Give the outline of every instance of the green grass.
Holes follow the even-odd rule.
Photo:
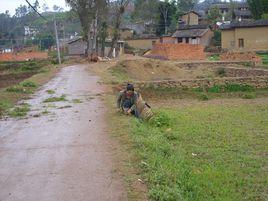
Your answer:
[[[66,97],[67,96],[63,95],[59,97],[52,97],[48,98],[43,101],[45,103],[52,102],[56,102],[67,101]]]
[[[0,100],[0,117],[3,115],[5,111],[9,109],[12,105],[8,100]]]
[[[33,93],[34,89],[37,88],[37,84],[35,82],[29,81],[23,81],[25,82],[21,82],[20,84],[9,87],[5,90],[8,92],[15,93],[30,94]]]
[[[172,201],[187,200],[198,201],[218,200],[231,201],[243,200],[252,201],[258,200],[262,201],[267,200],[268,196],[267,192],[268,178],[267,172],[268,164],[267,154],[268,140],[268,106],[264,105],[220,106],[213,105],[209,106],[198,107],[194,106],[181,109],[172,108],[159,110],[155,118],[149,123],[142,123],[133,118],[130,124],[132,125],[130,137],[134,143],[133,148],[140,158],[139,162],[142,172],[142,176],[148,185],[150,198],[153,200]]]
[[[55,91],[53,90],[47,90],[45,91],[49,94],[55,94]]]
[[[73,99],[72,102],[78,104],[83,102],[79,99]]]
[[[22,104],[24,105],[17,106],[10,110],[8,114],[10,115],[8,116],[15,117],[23,117],[27,115],[27,114],[30,110],[29,105],[27,104]]]
[[[258,53],[258,54],[262,59],[263,65],[264,65],[268,66],[268,53]]]
[[[219,61],[220,60],[220,56],[218,55],[213,55],[207,58],[209,59],[207,60],[212,61]]]

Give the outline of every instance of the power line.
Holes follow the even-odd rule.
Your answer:
[[[48,21],[45,17],[38,12],[35,7],[31,5],[31,3],[27,0],[25,0],[30,7],[42,18],[47,21]]]

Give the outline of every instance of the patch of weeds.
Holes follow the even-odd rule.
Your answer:
[[[245,94],[241,97],[244,99],[255,99],[256,98],[256,94],[250,93],[246,94]]]
[[[55,94],[55,91],[53,90],[47,90],[45,91],[49,94]]]
[[[81,103],[83,102],[79,99],[73,99],[72,102],[74,103],[78,103],[76,104]]]
[[[154,114],[156,115],[152,118],[151,122],[154,126],[159,127],[166,127],[171,125],[171,120],[167,113],[163,112],[159,112],[158,114]]]
[[[7,92],[14,93],[16,93],[29,94],[33,93],[33,90],[28,88],[29,87],[24,87],[20,85],[16,85],[11,87],[10,87],[6,89]]]
[[[244,85],[232,83],[228,83],[230,84],[222,85],[215,85],[212,87],[208,88],[208,92],[210,93],[214,93],[229,92],[250,92],[255,91],[254,87],[248,85]]]
[[[24,104],[20,106],[17,106],[11,110],[10,110],[8,114],[12,117],[22,117],[27,115],[27,114],[30,110],[30,108],[28,104]]]
[[[49,114],[50,113],[46,108],[43,112],[42,110],[42,114],[45,115]]]
[[[218,55],[213,55],[207,58],[209,59],[207,60],[212,61],[219,61],[220,60],[220,56]]]
[[[52,97],[48,98],[42,102],[46,103],[51,102],[56,102],[67,101],[66,98],[66,97],[67,96],[63,95],[59,97]]]
[[[5,100],[0,100],[0,116],[4,114],[3,113],[11,107],[11,103]]]
[[[226,84],[225,87],[225,91],[230,92],[237,92],[241,91],[244,92],[248,92],[255,91],[254,87],[248,85],[232,84]]]
[[[22,82],[20,85],[24,87],[29,87],[36,88],[37,86],[37,84],[31,81],[24,81],[26,82]]]
[[[213,87],[208,88],[208,92],[211,93],[218,93],[222,92],[222,86],[218,85],[214,85]]]
[[[203,101],[205,101],[209,100],[209,96],[206,94],[205,93],[201,93],[198,98]]]

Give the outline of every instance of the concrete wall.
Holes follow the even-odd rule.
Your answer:
[[[200,39],[200,44],[206,47],[210,45],[212,38],[214,35],[214,33],[209,29]]]
[[[68,51],[69,55],[84,55],[86,47],[86,42],[85,42],[81,40],[74,42],[70,44],[68,44]]]
[[[153,43],[159,41],[159,39],[155,38],[153,39],[133,39],[125,40],[126,43],[130,46],[138,49],[142,49],[146,50],[154,48],[153,47]]]
[[[186,14],[181,17],[181,20],[185,22],[187,24],[185,25],[198,25],[199,21],[199,19],[198,15],[194,14],[196,13],[191,12],[187,14]],[[189,20],[189,24],[188,23],[188,18]]]
[[[251,51],[264,50],[268,50],[268,26],[264,27],[260,27],[244,28],[238,28],[231,30],[222,30],[222,48],[224,49],[240,51]],[[244,39],[244,48],[239,48],[239,39]]]

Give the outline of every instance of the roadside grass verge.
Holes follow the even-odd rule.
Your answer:
[[[267,134],[268,132],[268,105],[259,106],[255,105],[227,106],[213,106],[197,107],[193,106],[181,109],[173,108],[158,110],[154,119],[150,122],[141,122],[131,118],[131,130],[128,135],[135,145],[131,147],[139,157],[138,165],[142,172],[142,176],[149,188],[149,195],[152,200],[185,201],[190,200],[200,201],[209,200],[266,200],[268,195],[267,192],[267,186],[268,176],[266,170],[268,166],[267,152],[268,142]]]

